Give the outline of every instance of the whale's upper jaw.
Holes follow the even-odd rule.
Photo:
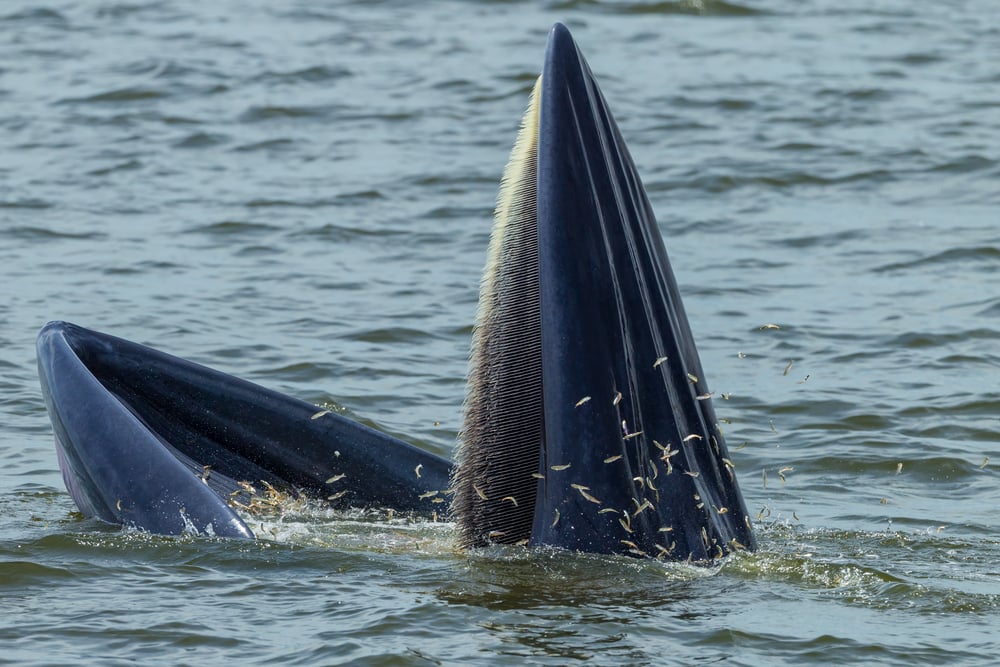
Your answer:
[[[593,75],[567,29],[557,23],[550,34],[543,73],[534,93],[502,185],[473,346],[465,421],[453,483],[456,493],[453,506],[463,544],[514,543],[555,546],[586,551],[705,561],[756,543],[714,411],[688,322],[655,218],[630,156]]]

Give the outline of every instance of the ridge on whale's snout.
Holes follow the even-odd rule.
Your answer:
[[[455,512],[464,545],[495,543],[549,545],[578,550],[704,561],[756,544],[656,219],[623,139],[589,67],[566,28],[558,23],[550,33],[543,72],[533,94],[501,188],[474,339],[465,422],[452,486],[456,489]]]

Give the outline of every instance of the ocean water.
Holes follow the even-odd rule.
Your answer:
[[[2,1],[0,9],[0,665],[204,664],[517,665],[525,664],[982,665],[996,662],[1000,624],[1000,291],[1000,27],[992,1],[821,0],[468,2]],[[460,423],[467,355],[497,185],[543,55],[547,30],[558,19],[568,24],[601,81],[655,208],[762,548],[707,568],[549,551],[455,552],[449,524],[306,506],[258,517],[258,542],[158,537],[82,519],[63,487],[35,371],[34,335],[48,319],[63,319],[157,347],[319,404],[328,404],[440,454],[451,455]]]

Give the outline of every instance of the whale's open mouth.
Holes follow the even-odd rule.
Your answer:
[[[590,70],[565,27],[556,24],[550,36],[543,72],[535,88],[501,187],[472,350],[464,423],[456,464],[336,414],[151,348],[62,322],[49,323],[37,338],[39,373],[56,438],[59,463],[69,492],[85,515],[169,535],[191,530],[233,537],[254,537],[237,510],[254,500],[250,487],[325,499],[336,506],[376,506],[430,513],[451,509],[463,546],[502,544],[547,545],[585,551],[704,561],[754,545],[754,539],[658,226],[627,149]]]

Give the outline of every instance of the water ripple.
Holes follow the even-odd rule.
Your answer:
[[[84,653],[107,662],[339,664],[703,664],[990,664],[996,657],[998,447],[1000,301],[990,288],[998,258],[997,29],[978,4],[874,1],[588,0],[542,3],[479,2],[173,3],[108,1],[96,4],[16,2],[0,10],[0,227],[4,298],[0,302],[0,452],[6,465],[0,484],[0,584],[9,600],[0,629],[5,659],[27,665],[78,663]],[[557,18],[570,24],[600,81],[651,195],[710,383],[730,397],[714,399],[763,548],[709,569],[547,551],[453,552],[450,526],[372,512],[338,513],[311,507],[255,519],[265,539],[247,544],[201,537],[161,538],[82,519],[63,489],[36,373],[34,336],[47,319],[69,319],[242,375],[450,456],[460,427],[469,344],[497,184],[542,58],[546,28]]]
[[[617,14],[646,16],[669,15],[693,15],[741,17],[756,16],[766,13],[761,10],[742,4],[733,3],[722,0],[679,0],[673,1],[653,0],[634,2],[623,2],[604,0],[562,0],[551,6],[555,9],[565,10],[582,9]]]

